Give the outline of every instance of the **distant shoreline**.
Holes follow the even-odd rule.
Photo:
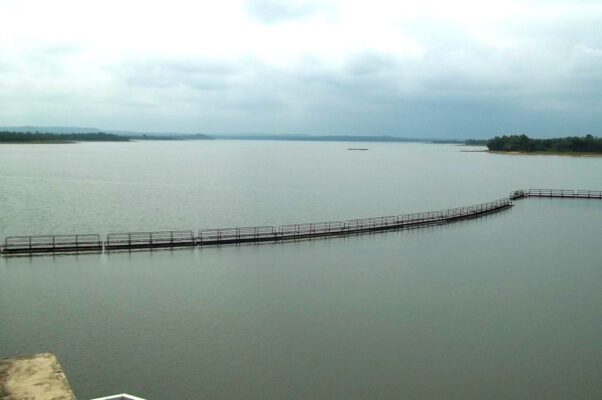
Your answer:
[[[392,143],[430,143],[434,140],[428,139],[405,138],[389,136],[357,136],[345,135],[335,136],[329,135],[325,136],[301,135],[213,135],[212,137],[217,140],[236,140],[269,141],[290,141],[313,142],[369,142]]]
[[[162,141],[202,140],[208,140],[213,138],[201,134],[187,135],[175,135],[167,136],[155,135],[127,136],[103,132],[95,133],[58,133],[36,132],[34,133],[28,132],[0,131],[0,144],[70,144],[80,142],[120,142],[143,141],[153,140]]]
[[[81,141],[92,142],[126,142],[130,140],[129,138],[107,133],[88,133],[90,134],[78,133],[63,134],[43,133],[38,132],[34,133],[28,133],[5,131],[0,131],[0,143],[15,144],[67,144]]]
[[[56,140],[40,140],[36,141],[0,141],[0,145],[5,144],[11,145],[12,144],[72,144],[76,143],[76,141]]]
[[[596,137],[589,134],[582,137],[573,136],[569,136],[561,138],[541,139],[537,139],[531,138],[524,134],[514,134],[512,135],[497,136],[487,141],[487,147],[490,152],[502,154],[520,154],[543,155],[574,156],[585,156],[596,157],[602,155],[602,138]]]
[[[547,151],[533,152],[511,151],[503,151],[485,150],[483,151],[494,154],[515,155],[537,155],[560,156],[585,157],[602,157],[602,153],[597,153],[575,152],[557,152]]]

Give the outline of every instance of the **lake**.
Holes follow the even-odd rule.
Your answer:
[[[0,357],[47,351],[56,353],[79,399],[126,392],[149,399],[333,399],[468,399],[590,399],[602,397],[602,200],[519,199],[514,208],[478,219],[420,229],[303,242],[165,251],[0,259]],[[207,228],[323,221],[427,211],[494,200],[522,188],[602,189],[602,158],[550,156],[514,156],[461,151],[472,148],[444,144],[238,141],[219,140],[182,142],[84,143],[65,145],[0,145],[0,237],[18,234],[100,233],[124,231]],[[347,147],[368,147],[369,151],[348,151]]]

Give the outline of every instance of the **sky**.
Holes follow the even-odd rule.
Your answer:
[[[181,1],[0,0],[0,125],[73,126],[152,132],[348,135],[387,135],[416,138],[486,138],[501,134],[524,133],[538,138],[590,134],[602,136],[602,0],[451,1],[259,0]]]

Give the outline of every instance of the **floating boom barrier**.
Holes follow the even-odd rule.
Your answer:
[[[264,226],[206,229],[202,229],[196,234],[192,231],[173,231],[109,233],[103,241],[98,234],[15,236],[6,237],[0,249],[0,253],[4,256],[81,253],[161,249],[183,247],[229,245],[236,244],[290,241],[413,228],[452,222],[463,219],[476,218],[483,215],[498,212],[513,206],[513,200],[534,197],[589,199],[602,199],[602,191],[546,189],[514,190],[509,197],[469,206],[435,211],[340,221],[282,225],[278,226]]]

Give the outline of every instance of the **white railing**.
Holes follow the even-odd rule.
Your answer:
[[[92,399],[93,400],[144,400],[146,399],[123,393],[125,394],[121,394],[104,397]]]

